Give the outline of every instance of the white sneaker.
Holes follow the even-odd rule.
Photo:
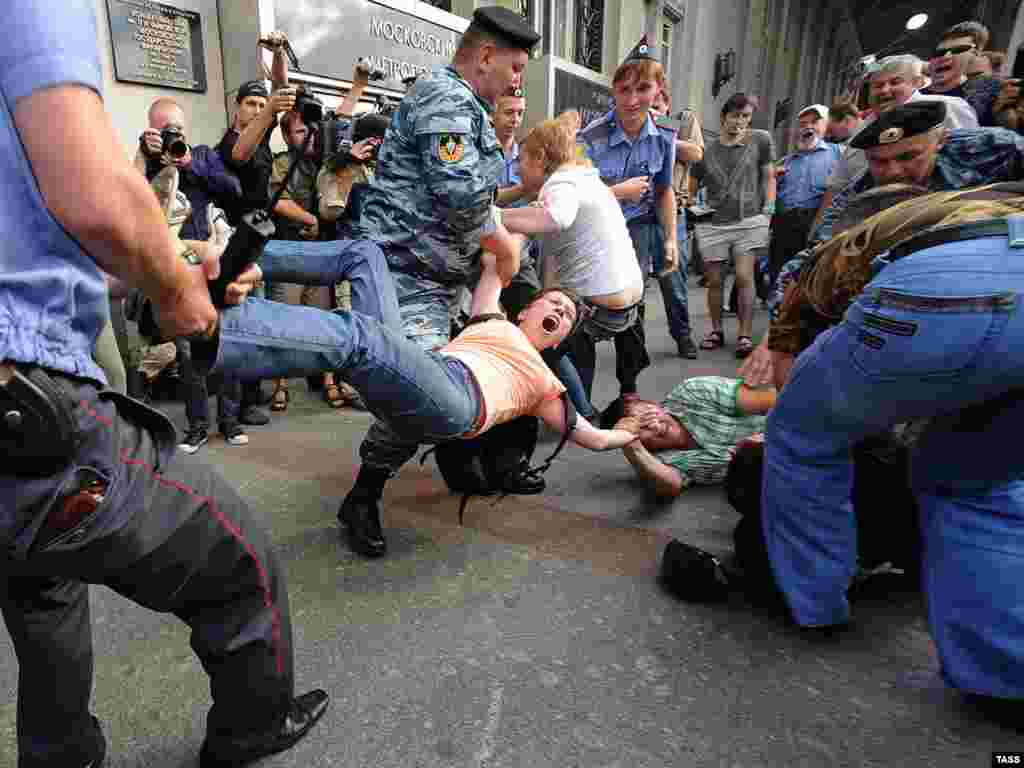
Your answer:
[[[233,446],[241,446],[249,444],[249,438],[244,429],[237,423],[221,424],[221,431],[224,436],[227,443]]]

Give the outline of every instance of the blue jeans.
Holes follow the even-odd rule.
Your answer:
[[[799,358],[768,420],[763,491],[763,534],[775,577],[797,623],[813,627],[847,622],[850,611],[845,595],[856,565],[855,523],[851,503],[851,446],[868,435],[914,419],[933,419],[912,456],[912,487],[919,502],[924,549],[923,576],[930,626],[947,682],[965,691],[1007,698],[1024,698],[1024,603],[1019,596],[1024,577],[1024,463],[1018,446],[1024,425],[1024,319],[1024,253],[1010,248],[1004,236],[933,246],[889,265],[865,288],[839,325],[823,334]]]
[[[686,267],[688,256],[688,244],[685,237],[685,220],[681,219],[677,225],[677,234],[680,264],[678,270],[658,279],[671,336],[678,342],[689,338],[691,334],[690,322],[688,310],[687,278]],[[644,222],[630,222],[629,231],[644,277],[659,272],[664,266],[664,230],[657,219]]]
[[[316,308],[282,304],[260,299],[249,299],[239,306],[222,311],[216,367],[244,379],[299,377],[334,369],[362,395],[368,409],[405,443],[429,443],[460,437],[473,429],[481,413],[481,403],[474,378],[464,365],[435,351],[429,351],[375,319],[355,311],[329,312]]]
[[[423,351],[435,350],[448,343],[451,329],[451,309],[456,301],[457,287],[441,284],[428,279],[404,273],[397,272],[393,274],[401,318],[400,326],[409,340]],[[419,441],[406,439],[390,428],[386,422],[378,421],[372,425],[360,447],[360,456],[364,464],[377,469],[385,469],[393,473],[414,457],[418,449]]]
[[[174,340],[181,376],[186,386],[186,398],[185,402],[186,418],[189,428],[210,429],[209,395],[207,383],[207,373],[196,369],[193,364],[190,344],[187,339],[179,338]],[[236,424],[239,420],[242,396],[242,385],[240,381],[225,373],[217,399],[217,416],[218,424],[222,430],[227,424]]]
[[[304,285],[331,285],[347,279],[352,285],[352,306],[354,310],[376,319],[388,327],[398,329],[401,324],[395,287],[383,253],[375,244],[368,240],[301,241],[271,240],[267,244],[259,263],[266,281],[270,283],[296,283]]]

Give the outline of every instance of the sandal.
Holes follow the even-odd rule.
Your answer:
[[[345,398],[336,382],[325,385],[324,392],[324,398],[328,405],[333,408],[341,408],[345,403]]]
[[[745,336],[738,336],[735,352],[736,358],[743,359],[751,354],[754,348],[751,337]]]
[[[278,412],[283,412],[287,409],[290,399],[290,395],[287,386],[279,381],[272,395],[270,407],[271,411]]]
[[[724,333],[720,330],[712,330],[705,335],[700,344],[700,348],[703,350],[712,350],[720,348],[724,346]]]

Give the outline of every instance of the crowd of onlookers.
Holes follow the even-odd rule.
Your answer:
[[[292,638],[284,570],[242,496],[195,454],[210,439],[210,390],[217,394],[216,426],[230,446],[248,443],[246,429],[290,408],[289,376],[309,376],[328,407],[365,406],[376,418],[359,447],[360,468],[336,515],[349,547],[367,558],[387,555],[385,485],[429,442],[450,488],[465,493],[541,493],[545,465],[531,466],[540,422],[585,449],[620,450],[650,492],[673,499],[695,484],[722,483],[739,517],[731,556],[718,556],[674,539],[663,553],[661,572],[670,589],[686,600],[722,601],[737,593],[808,631],[831,634],[851,621],[851,604],[866,587],[921,589],[943,679],[952,687],[990,702],[1024,702],[1024,469],[1016,447],[1024,420],[1024,144],[1020,87],[976,21],[943,32],[927,62],[901,53],[870,63],[857,90],[831,105],[809,104],[796,115],[781,159],[751,94],[728,95],[707,138],[693,110],[674,111],[658,52],[643,38],[614,72],[610,111],[584,125],[572,110],[521,132],[526,97],[519,87],[540,34],[517,12],[499,5],[477,8],[449,64],[420,76],[391,115],[355,113],[372,73],[357,63],[352,89],[331,116],[308,91],[288,85],[288,39],[275,31],[259,42],[274,53],[268,78],[239,86],[231,127],[215,147],[192,145],[186,112],[169,96],[152,103],[130,168],[103,113],[94,4],[81,1],[57,16],[29,3],[14,53],[41,64],[16,68],[7,85],[16,109],[0,115],[0,135],[8,136],[7,278],[2,285],[9,327],[1,360],[8,552],[4,614],[19,660],[18,737],[21,763],[100,765],[106,749],[99,721],[88,709],[93,671],[87,584],[100,584],[187,622],[214,696],[199,764],[237,766],[289,748],[309,732],[328,706],[325,690],[294,696]],[[686,377],[657,402],[640,398],[638,380],[649,364],[645,293],[656,281],[677,352],[688,361],[728,345],[740,362],[736,376]],[[107,389],[153,400],[167,380],[185,402],[187,425],[181,440],[164,415]],[[613,343],[618,396],[599,407],[592,401],[598,343]],[[695,334],[689,313],[689,269],[704,280],[710,325]],[[733,274],[737,335],[726,335],[726,276]],[[759,297],[769,308],[769,331],[756,340],[753,314]],[[289,150],[274,157],[270,138],[277,128]]]

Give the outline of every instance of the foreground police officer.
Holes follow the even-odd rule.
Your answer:
[[[426,349],[437,349],[449,341],[451,306],[460,287],[467,284],[478,262],[479,240],[504,168],[503,155],[490,120],[494,102],[508,89],[519,85],[530,51],[540,38],[518,14],[502,7],[477,8],[450,65],[419,78],[402,101],[393,118],[380,151],[375,182],[367,191],[361,212],[359,236],[373,240],[384,250],[393,276],[406,335]],[[386,481],[417,452],[417,444],[400,440],[381,424],[375,423],[360,448],[362,464],[356,483],[339,510],[339,519],[347,529],[353,549],[367,556],[382,556],[387,550],[380,524],[378,504]]]
[[[174,427],[159,413],[106,389],[104,373],[93,362],[92,349],[108,312],[102,268],[136,286],[154,301],[164,332],[185,335],[203,331],[216,320],[206,287],[207,271],[180,258],[152,191],[126,160],[99,97],[102,73],[92,0],[69,0],[56,15],[43,0],[29,0],[20,7],[15,30],[0,55],[0,89],[7,108],[0,113],[0,174],[4,179],[0,224],[0,408],[0,543],[3,547],[0,605],[19,660],[18,723],[19,768],[101,766],[106,744],[98,721],[89,712],[93,668],[88,583],[104,584],[148,608],[173,614],[192,627],[191,644],[211,678],[212,701],[200,766],[236,766],[294,745],[324,713],[328,697],[322,690],[293,697],[292,638],[284,577],[264,531],[252,520],[243,501],[216,473],[175,449]]]

